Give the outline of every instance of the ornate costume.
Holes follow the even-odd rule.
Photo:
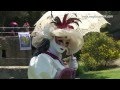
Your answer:
[[[81,30],[79,26],[82,22],[80,18],[77,17],[75,13],[73,13],[69,12],[71,13],[61,14],[60,13],[58,14],[49,16],[45,18],[44,15],[40,20],[39,19],[35,25],[35,28],[31,35],[33,37],[32,40],[32,45],[37,48],[42,49],[40,46],[44,38],[48,39],[50,41],[49,44],[49,45],[46,50],[42,50],[35,56],[31,59],[28,70],[28,78],[31,79],[74,79],[75,77],[75,71],[77,70],[78,66],[77,60],[76,59],[73,55],[75,53],[79,51],[83,45],[84,43],[83,36],[81,32]],[[64,51],[68,51],[65,53],[68,55],[72,55],[70,60],[68,65],[65,65],[62,59],[62,54]],[[63,45],[56,42],[56,37],[59,38],[65,37],[64,38],[66,39],[63,39],[62,44],[64,40],[68,39],[69,41],[67,46],[63,46]],[[42,45],[44,45],[43,42]],[[59,41],[61,42],[60,39]],[[107,23],[106,21],[105,23]]]

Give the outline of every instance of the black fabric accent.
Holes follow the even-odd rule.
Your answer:
[[[33,55],[33,56],[37,56],[42,53],[47,51],[49,49],[50,45],[50,41],[48,39],[44,38],[37,49],[36,50],[34,54]]]

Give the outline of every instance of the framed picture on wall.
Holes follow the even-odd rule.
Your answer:
[[[20,45],[20,50],[31,50],[31,40],[30,33],[28,32],[18,32],[19,39]]]

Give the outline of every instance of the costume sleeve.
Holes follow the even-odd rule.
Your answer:
[[[53,67],[52,61],[48,56],[44,54],[42,54],[38,55],[38,56],[31,59],[30,64],[28,70],[28,78],[31,79],[54,79],[55,76],[57,71],[54,66]]]
[[[57,72],[57,73],[55,77],[55,79],[74,79],[75,77],[76,71],[74,69],[70,68],[65,68],[62,70]]]

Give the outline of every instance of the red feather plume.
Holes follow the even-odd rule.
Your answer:
[[[53,22],[51,23],[53,23],[58,27],[56,28],[64,29],[62,28],[67,28],[74,29],[74,27],[68,24],[72,23],[76,23],[79,27],[79,25],[77,21],[78,21],[82,22],[77,18],[70,18],[67,20],[66,21],[68,14],[65,14],[63,18],[62,23],[59,17],[58,16],[56,17],[55,18]]]

